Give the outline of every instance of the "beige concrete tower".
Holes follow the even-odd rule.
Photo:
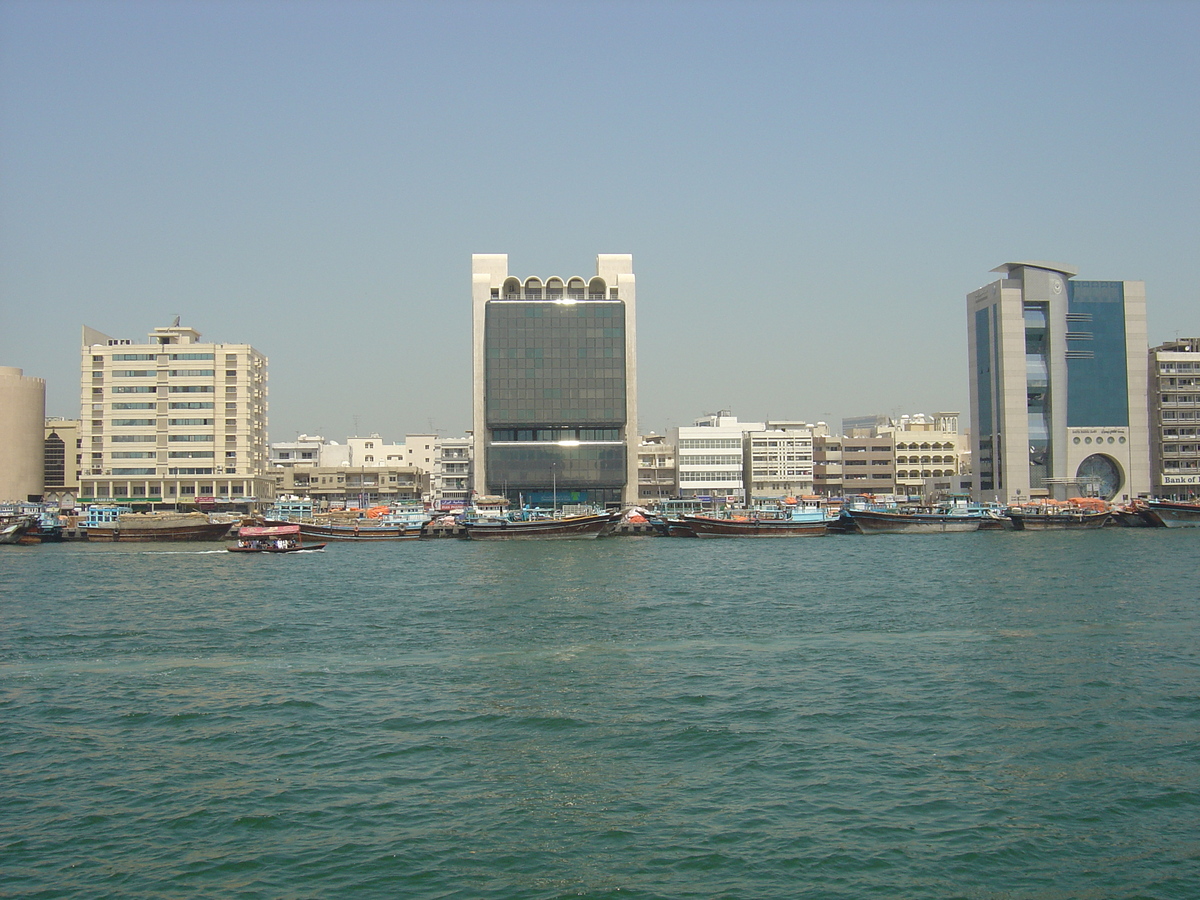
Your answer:
[[[0,501],[26,501],[32,498],[39,498],[43,489],[43,455],[45,408],[45,379],[23,376],[22,368],[0,367]]]

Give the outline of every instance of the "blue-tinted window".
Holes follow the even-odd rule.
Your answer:
[[[1089,313],[1092,319],[1067,342],[1067,390],[1068,400],[1067,423],[1069,427],[1127,427],[1129,423],[1125,314],[1123,282],[1073,281],[1068,282],[1069,313]]]

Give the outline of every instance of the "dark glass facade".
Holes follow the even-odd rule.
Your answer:
[[[1067,361],[1068,427],[1129,427],[1129,417],[1124,286],[1122,282],[1072,281],[1068,282],[1069,300],[1068,314],[1069,318]]]
[[[65,479],[66,471],[66,444],[56,432],[52,432],[44,439],[44,486],[49,487],[63,487],[66,483]]]
[[[974,419],[978,430],[980,451],[976,464],[979,468],[981,489],[992,490],[995,483],[995,450],[993,436],[994,427],[993,398],[993,350],[991,336],[991,323],[992,307],[977,310],[975,317],[977,405]]]
[[[525,300],[493,300],[486,306],[484,338],[488,492],[511,496],[560,487],[565,495],[585,496],[589,502],[619,501],[628,468],[624,439],[626,416],[625,306],[619,301],[546,302]]]

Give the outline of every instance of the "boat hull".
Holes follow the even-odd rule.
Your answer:
[[[421,536],[421,528],[402,524],[392,525],[335,525],[300,523],[300,534],[305,538],[327,541],[352,541],[365,542],[415,540]]]
[[[467,538],[473,540],[559,540],[595,538],[614,525],[614,517],[610,515],[596,515],[556,519],[521,521],[512,521],[500,519],[469,521],[463,523]]]
[[[1200,527],[1200,504],[1181,503],[1165,501],[1147,501],[1148,512],[1164,526],[1169,528],[1186,527]]]
[[[856,529],[863,534],[922,534],[975,532],[980,529],[983,517],[975,516],[908,513],[895,513],[865,510],[845,510],[842,515],[847,517]]]
[[[826,520],[808,521],[795,521],[783,519],[723,519],[700,516],[683,516],[683,523],[699,538],[724,537],[792,537],[821,536],[828,533]]]
[[[1064,530],[1068,529],[1083,530],[1102,528],[1111,519],[1111,512],[1089,512],[1032,514],[1010,511],[1009,516],[1013,523],[1014,530],[1034,531],[1049,530]]]
[[[133,526],[115,526],[110,523],[94,525],[87,528],[87,540],[92,541],[152,542],[217,541],[224,539],[234,525],[230,523],[221,523],[191,524],[157,527]]]
[[[259,547],[227,546],[226,550],[230,552],[241,553],[290,553],[304,551],[318,551],[323,550],[326,546],[325,542],[317,544],[301,545],[286,547]]]

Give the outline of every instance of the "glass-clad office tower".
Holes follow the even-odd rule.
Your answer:
[[[1083,494],[1111,499],[1128,498],[1150,491],[1146,371],[1141,362],[1147,351],[1144,283],[1135,281],[1075,281],[1076,269],[1048,262],[1010,262],[994,269],[1003,278],[967,295],[971,394],[974,488],[977,499],[1015,502],[1036,497],[1061,498]]]
[[[594,278],[528,277],[522,280],[508,274],[507,254],[473,255],[474,391],[475,492],[479,494],[507,496],[511,501],[538,504],[633,504],[637,498],[637,463],[635,321],[635,283],[630,255],[599,255]]]

